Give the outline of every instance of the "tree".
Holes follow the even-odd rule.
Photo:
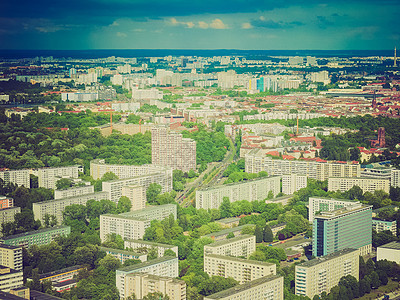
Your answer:
[[[143,297],[143,300],[170,300],[170,297],[167,295],[165,295],[159,292],[154,292],[156,293],[150,293]]]
[[[272,242],[273,240],[273,234],[271,229],[270,226],[266,225],[263,230],[263,238],[264,242]]]
[[[148,251],[147,256],[147,260],[152,260],[157,258],[158,256],[158,251],[156,247],[151,247]]]
[[[121,266],[121,262],[116,258],[109,254],[99,260],[98,265],[99,263],[99,267],[103,267],[109,272],[115,271],[117,269]]]
[[[373,271],[370,275],[371,281],[371,287],[374,289],[378,288],[381,284],[381,280],[380,282],[379,277],[377,273],[378,272]]]
[[[223,200],[220,206],[221,218],[228,218],[232,216],[232,210],[231,203],[228,197],[223,197]]]
[[[132,204],[129,198],[125,196],[121,196],[119,200],[117,206],[117,212],[120,213],[129,212],[131,210]]]
[[[162,189],[161,185],[160,185],[156,183],[151,183],[148,188],[146,192],[147,202],[150,204],[157,204],[157,196],[161,193]]]
[[[112,172],[107,172],[102,176],[101,181],[110,181],[114,180],[119,179],[117,175],[116,175]]]
[[[59,179],[56,183],[56,189],[59,190],[63,189],[67,189],[71,187],[73,183],[71,179],[67,178],[61,178],[63,179]]]
[[[176,257],[177,255],[173,250],[169,249],[168,249],[164,251],[164,256],[172,256]]]
[[[226,239],[230,239],[235,237],[234,233],[232,232],[230,232],[230,234],[229,232],[226,238]]]
[[[256,243],[261,243],[263,240],[263,233],[262,228],[258,225],[256,225],[255,231],[254,233],[256,237]]]
[[[358,186],[354,185],[351,189],[346,192],[347,197],[352,200],[356,200],[355,199],[359,200],[363,200],[363,190]]]

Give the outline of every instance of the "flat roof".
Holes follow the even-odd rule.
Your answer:
[[[219,241],[209,244],[208,244],[204,246],[211,247],[216,247],[220,246],[234,242],[250,238],[251,237],[255,237],[256,236],[247,234],[246,235],[242,235],[229,239]]]
[[[278,275],[268,275],[270,276],[265,276],[255,280],[239,285],[236,286],[231,288],[205,297],[205,298],[212,299],[221,299],[244,291],[265,283],[279,278],[283,278],[282,276]],[[282,292],[283,294],[283,289]]]
[[[377,247],[379,248],[383,248],[396,250],[400,250],[400,241],[394,241],[392,242],[391,242],[387,244]]]
[[[343,215],[348,214],[348,213],[363,209],[368,209],[368,207],[371,211],[371,219],[372,217],[372,205],[367,205],[359,203],[355,203],[355,205],[351,205],[347,206],[331,211],[324,211],[320,212],[320,214],[315,215],[315,218],[322,219],[329,219],[337,217]]]
[[[140,240],[132,239],[128,239],[125,241],[129,242],[133,242],[142,244],[146,244],[152,246],[157,246],[167,248],[169,248],[178,247],[174,245],[164,244],[155,242]]]
[[[99,247],[100,251],[110,252],[114,252],[124,254],[136,256],[140,256],[145,255],[147,254],[141,253],[140,253],[132,251],[123,250],[111,248],[103,247]]]
[[[61,229],[70,229],[70,226],[60,225],[52,227],[51,227],[28,232],[17,234],[1,238],[1,240],[8,240],[17,238],[27,236],[38,234],[46,232],[49,232]]]
[[[177,257],[169,256],[162,256],[164,257],[157,258],[152,260],[129,266],[120,268],[121,269],[117,269],[117,273],[118,271],[125,272],[132,272],[135,270],[136,270],[149,266],[168,261],[177,259]]]
[[[104,191],[99,191],[101,192],[97,192],[85,194],[73,196],[56,199],[48,200],[40,202],[36,202],[32,204],[41,205],[46,205],[46,204],[59,202],[71,199],[79,198],[83,197],[87,198],[92,196],[95,195],[99,195],[103,194],[108,196],[108,192]]]
[[[273,175],[275,176],[270,176],[258,178],[243,181],[239,182],[235,182],[218,186],[213,186],[205,188],[198,190],[199,192],[203,191],[214,190],[223,189],[221,188],[228,187],[238,185],[243,185],[248,183],[270,179],[280,178],[282,176],[277,176]]]
[[[224,235],[233,232],[240,231],[246,227],[248,226],[253,227],[255,227],[255,224],[244,224],[246,225],[237,226],[230,228],[224,229],[220,231],[214,232],[206,235],[204,236],[211,237],[215,236],[213,237]]]
[[[233,261],[243,263],[249,263],[253,264],[267,266],[271,266],[275,264],[273,263],[272,263],[261,261],[246,259],[235,257],[223,255],[211,254],[206,254],[205,257],[210,257],[217,258],[225,260]]]
[[[334,259],[346,254],[351,253],[355,251],[360,251],[357,249],[347,248],[324,256],[315,258],[311,260],[304,262],[296,266],[303,267],[312,267],[329,260]]]
[[[9,250],[21,249],[22,251],[22,247],[18,246],[4,244],[0,244],[0,248],[11,249]]]
[[[42,274],[39,275],[39,278],[42,279],[49,277],[51,277],[65,273],[69,272],[76,271],[83,268],[84,267],[80,265],[77,265],[73,266],[61,269],[46,273]]]

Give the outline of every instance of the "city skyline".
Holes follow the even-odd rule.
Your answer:
[[[125,0],[112,1],[104,0],[95,0],[88,2],[71,1],[68,5],[43,0],[35,3],[27,1],[7,1],[0,13],[0,49],[186,49],[269,49],[284,50],[319,49],[323,50],[378,49],[393,49],[397,44],[400,36],[399,23],[396,13],[400,7],[398,1],[388,0],[378,4],[374,1],[327,1],[320,3],[313,1],[302,3],[291,1],[247,1],[235,0],[228,4],[222,1],[204,2],[197,1],[185,2],[179,0],[166,2],[161,0],[149,2],[138,0],[131,1]]]

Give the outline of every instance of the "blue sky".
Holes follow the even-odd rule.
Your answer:
[[[295,50],[299,49],[328,50],[369,49],[374,50],[399,48],[400,28],[400,0],[350,0],[322,1],[308,0],[223,0],[170,0],[72,0],[68,1],[50,0],[27,1],[23,0],[3,0],[0,6],[0,49],[238,49]]]

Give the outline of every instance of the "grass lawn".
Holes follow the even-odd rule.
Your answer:
[[[399,288],[399,283],[390,279],[387,285],[379,287],[378,289],[372,290],[371,291],[369,294],[365,294],[364,296],[360,298],[356,298],[356,299],[363,300],[376,299],[383,296],[385,294],[395,290]]]

